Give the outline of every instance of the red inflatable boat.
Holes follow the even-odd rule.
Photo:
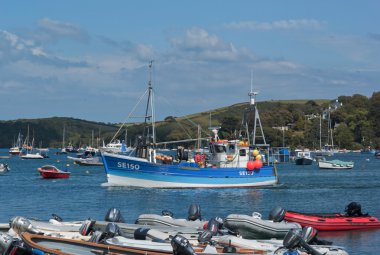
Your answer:
[[[323,214],[315,213],[303,213],[291,211],[286,211],[285,216],[285,221],[295,222],[299,223],[302,227],[306,226],[310,226],[320,231],[335,231],[350,230],[367,229],[371,229],[380,228],[380,221],[375,217],[365,214],[361,214],[361,208],[360,204],[353,202],[346,207],[346,214],[338,213],[321,213]]]

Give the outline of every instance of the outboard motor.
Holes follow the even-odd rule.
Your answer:
[[[123,234],[122,230],[120,229],[118,225],[113,222],[112,223],[108,223],[105,229],[105,232],[107,236],[107,238],[111,238],[117,236],[122,236]]]
[[[79,230],[79,233],[84,236],[87,236],[88,235],[93,231],[93,227],[96,221],[94,220],[86,220],[82,225]]]
[[[105,217],[105,221],[112,222],[126,223],[119,209],[115,208],[110,208],[107,213]]]
[[[198,238],[198,242],[201,243],[207,243],[211,242],[212,238],[214,235],[214,233],[210,230],[207,229],[205,230],[201,233],[199,234]]]
[[[317,233],[319,232],[315,229],[309,226],[307,226],[303,228],[301,234],[302,239],[307,243],[311,245],[332,245],[332,242],[324,240],[319,240],[317,237]]]
[[[196,255],[195,251],[194,250],[188,240],[184,237],[178,234],[176,236],[175,235],[171,241],[171,245],[173,249],[173,255]]]
[[[222,227],[223,225],[223,219],[219,217],[214,217],[209,220],[207,224],[207,228],[201,233],[199,234],[198,238],[198,242],[203,243],[207,243],[211,241],[212,237],[216,235]]]
[[[9,252],[12,248],[13,244],[13,237],[6,233],[0,232],[0,254],[8,254]]]
[[[214,217],[210,219],[207,224],[207,228],[205,229],[212,231],[214,235],[218,233],[218,231],[222,228],[223,224],[223,219],[219,217]]]
[[[22,234],[20,233],[26,232],[34,234],[41,234],[42,232],[38,230],[33,226],[29,220],[25,218],[20,216],[15,216],[17,217],[12,218],[10,222],[10,228],[11,228],[18,234]]]
[[[5,255],[13,254],[18,255],[29,255],[36,254],[38,253],[33,253],[33,249],[24,246],[24,244],[22,240],[18,238],[14,238],[10,235],[9,234],[0,232],[0,254]]]
[[[284,220],[286,211],[282,207],[278,206],[276,207],[270,212],[269,216],[269,220],[272,220],[274,222],[280,222]]]
[[[162,214],[162,216],[174,217],[173,216],[173,212],[172,212],[168,210],[163,210],[161,214]]]
[[[309,244],[313,244],[311,243],[316,239],[317,235],[317,230],[309,226],[307,226],[303,228],[301,234],[302,239]]]
[[[63,221],[61,217],[56,214],[53,213],[52,215],[53,219],[59,222],[62,222]]]
[[[151,228],[137,228],[134,232],[134,239],[139,240],[147,240],[147,234],[150,229]]]
[[[369,214],[363,214],[361,210],[361,206],[360,204],[355,202],[352,202],[348,204],[345,209],[346,215],[347,216],[353,217],[358,216],[366,216]]]
[[[112,222],[110,223],[108,223],[106,227],[104,232],[98,230],[94,232],[89,240],[89,242],[98,243],[103,243],[105,239],[116,237],[114,236],[122,235],[122,232],[118,225]]]
[[[289,250],[294,250],[295,248],[300,247],[304,248],[309,253],[313,255],[323,255],[305,242],[301,235],[301,230],[297,229],[292,229],[288,231],[283,240],[283,245]]]
[[[104,238],[105,240],[106,234],[106,233],[97,230],[97,231],[94,232],[91,236],[91,237],[88,242],[95,243],[99,243],[103,242]]]
[[[197,219],[201,220],[201,212],[200,205],[196,204],[192,204],[189,206],[188,213],[188,220],[192,221],[199,220]]]

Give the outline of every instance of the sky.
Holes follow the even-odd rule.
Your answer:
[[[376,91],[380,91],[380,0],[350,0],[319,1],[295,0],[280,1],[268,0],[185,0],[181,1],[167,0],[67,0],[63,1],[41,0],[28,1],[14,0],[0,0],[0,120],[6,120],[57,117],[69,117],[109,123],[133,121],[142,116],[137,109],[144,108],[144,104],[137,104],[147,88],[150,77],[154,91],[156,119],[161,120],[168,116],[181,116],[193,113],[210,111],[214,109],[248,101],[251,87],[258,92],[257,101],[299,99],[333,99],[342,95],[362,94],[369,97]],[[152,59],[153,65],[150,76],[148,65]]]

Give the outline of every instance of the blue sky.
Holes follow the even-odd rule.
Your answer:
[[[247,101],[252,79],[254,89],[259,91],[258,101],[289,99],[333,99],[341,95],[352,95],[356,93],[368,96],[380,89],[380,14],[380,1],[241,1],[215,1],[194,0],[188,1],[150,0],[121,1],[71,0],[59,1],[43,0],[27,1],[13,0],[0,2],[0,120],[10,120],[22,118],[70,117],[103,122],[121,122],[125,120],[146,88],[148,79],[148,61],[154,60],[153,77],[157,119],[205,111]]]

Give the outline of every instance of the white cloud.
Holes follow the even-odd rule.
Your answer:
[[[4,30],[0,30],[0,39],[3,38],[4,40],[2,45],[0,45],[0,51],[4,50],[4,51],[3,57],[14,58],[17,54],[20,58],[24,58],[26,54],[27,55],[42,55],[46,56],[47,55],[44,51],[42,47],[37,47],[33,41],[29,39],[26,39],[22,38],[15,34]],[[9,49],[11,50],[9,51],[3,49]]]
[[[281,20],[269,22],[248,21],[232,22],[224,25],[226,28],[233,29],[256,30],[273,30],[277,29],[278,30],[283,29],[281,30],[296,29],[317,29],[321,28],[323,23],[313,19],[291,19],[289,20]]]
[[[217,36],[209,33],[205,30],[200,28],[192,28],[187,30],[182,38],[172,38],[171,41],[172,48],[177,51],[178,54],[188,58],[200,60],[221,61],[235,61],[241,57],[246,58],[254,59],[254,56],[251,51],[243,48],[237,49],[232,42],[225,42]]]
[[[40,30],[41,35],[37,35],[37,37],[40,36],[43,38],[50,37],[55,39],[62,38],[70,38],[79,41],[86,42],[90,39],[87,33],[79,27],[72,24],[44,18],[44,19],[40,20],[38,23]]]

